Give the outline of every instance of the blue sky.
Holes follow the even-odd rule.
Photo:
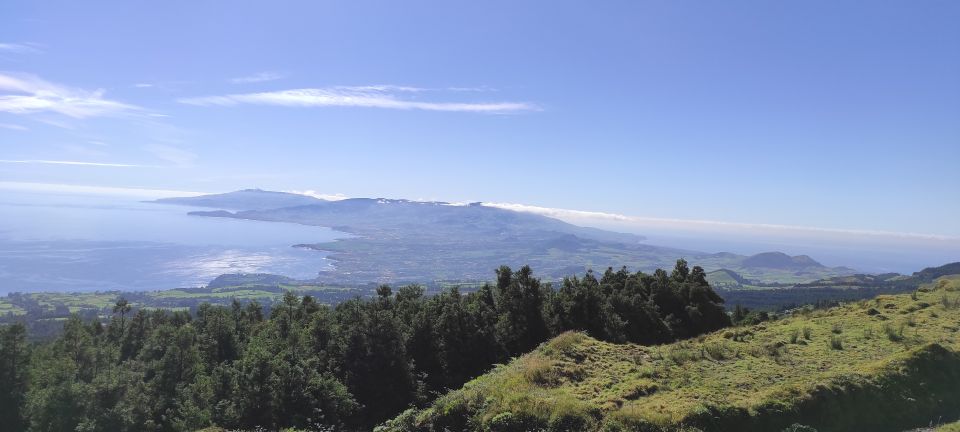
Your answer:
[[[795,226],[960,237],[960,25],[960,3],[952,1],[835,1],[411,2],[67,2],[9,0],[0,9],[0,181],[213,192],[252,187],[332,194],[511,203],[654,218]]]

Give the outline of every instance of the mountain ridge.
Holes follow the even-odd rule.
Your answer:
[[[726,252],[713,254],[645,243],[643,236],[574,225],[548,216],[473,203],[469,204],[382,198],[353,198],[331,201],[287,193],[248,189],[224,194],[157,200],[161,204],[175,204],[212,208],[217,210],[189,212],[194,216],[231,218],[294,223],[332,228],[353,235],[335,242],[311,243],[306,239],[295,246],[325,252],[337,269],[319,273],[317,280],[354,283],[381,282],[421,282],[468,278],[485,281],[491,270],[503,262],[523,262],[542,270],[547,278],[557,279],[590,269],[601,271],[611,266],[626,266],[647,271],[670,266],[680,257],[695,260],[710,271],[726,267],[751,280],[791,283],[808,281],[850,273],[847,269],[818,266],[796,266],[803,258],[791,258],[786,266],[776,262],[764,266],[743,266],[751,257]]]

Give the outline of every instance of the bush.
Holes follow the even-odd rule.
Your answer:
[[[562,409],[554,413],[551,417],[546,428],[550,432],[576,432],[590,430],[594,429],[594,420],[587,413],[570,410]]]
[[[884,325],[883,329],[889,340],[896,342],[902,341],[903,337],[903,326],[900,327],[899,330],[895,329],[891,324],[888,323]]]
[[[523,416],[516,415],[510,412],[503,412],[493,417],[488,424],[488,428],[490,432],[525,432],[530,430],[530,426]]]
[[[586,337],[583,333],[577,332],[569,331],[561,334],[556,337],[545,346],[544,353],[549,355],[553,353],[570,354],[573,350],[573,348],[580,344]]]
[[[941,297],[941,303],[944,309],[949,310],[958,308],[960,305],[960,298],[955,300],[951,300],[948,295],[944,293]]]
[[[803,330],[803,335],[804,339],[809,340],[811,340],[812,333],[812,329],[809,327],[804,327]]]
[[[842,350],[843,348],[843,342],[841,337],[837,336],[833,335],[835,336],[831,336],[830,343],[831,348],[837,350]]]
[[[694,360],[698,357],[688,349],[680,347],[676,347],[669,350],[667,355],[670,360],[677,365],[682,365],[687,362]]]
[[[710,357],[715,360],[723,360],[729,357],[726,355],[727,348],[725,344],[719,343],[711,343],[705,345],[705,349],[707,353]]]
[[[539,386],[550,386],[556,383],[557,377],[554,368],[553,362],[549,359],[539,355],[529,355],[523,362],[523,375],[527,382]]]

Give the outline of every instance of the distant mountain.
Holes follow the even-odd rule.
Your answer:
[[[918,272],[913,273],[912,277],[916,278],[924,282],[930,282],[937,278],[944,276],[960,274],[960,262],[955,262],[936,267],[926,268]]]
[[[531,213],[519,212],[474,203],[466,205],[456,205],[444,202],[425,202],[400,199],[372,198],[356,198],[334,201],[326,201],[293,194],[255,190],[246,190],[221,195],[166,199],[160,202],[219,208],[250,209],[236,213],[234,217],[253,219],[280,220],[305,224],[334,227],[349,231],[359,231],[391,229],[412,229],[419,226],[428,226],[437,233],[451,230],[470,229],[476,234],[513,235],[520,239],[528,232],[552,232],[575,235],[581,238],[594,240],[633,243],[643,240],[642,236],[573,225],[556,219]],[[301,197],[309,200],[307,204],[298,204],[299,199],[293,197]],[[193,212],[198,215],[221,216],[203,212]],[[264,202],[258,203],[259,198],[264,198]]]
[[[889,287],[900,287],[904,289],[915,289],[918,285],[929,283],[941,277],[960,275],[960,261],[939,266],[926,268],[909,276],[895,273],[874,274],[853,274],[826,278],[798,285],[798,287],[866,287],[870,288]]]
[[[738,273],[745,279],[770,282],[799,283],[847,273],[820,265],[807,257],[814,265],[806,265],[803,258],[774,253],[750,257],[729,253],[715,254],[644,244],[642,236],[579,226],[538,214],[508,210],[476,203],[466,205],[381,198],[357,198],[334,201],[321,200],[294,194],[256,190],[245,190],[230,193],[187,198],[173,198],[156,201],[161,203],[208,207],[217,210],[191,212],[192,215],[295,223],[332,228],[353,236],[330,243],[311,243],[309,238],[294,246],[327,252],[335,264],[335,270],[320,273],[318,281],[343,283],[464,281],[489,279],[492,270],[503,264],[517,265],[530,264],[544,279],[559,278],[588,269],[603,271],[609,266],[626,266],[632,270],[651,271],[657,268],[671,268],[678,258],[686,258],[693,265],[700,265],[709,271],[724,268]],[[784,266],[777,254],[788,258],[789,265]],[[745,266],[743,262],[753,262],[756,266]]]
[[[232,210],[259,210],[315,204],[325,201],[305,195],[291,193],[268,191],[257,189],[246,189],[227,193],[206,195],[191,197],[164,198],[153,201],[155,203],[217,208]]]
[[[754,255],[747,258],[742,261],[742,266],[749,268],[766,268],[786,270],[798,270],[814,268],[823,268],[825,266],[806,255],[790,256],[781,252],[767,252]]]

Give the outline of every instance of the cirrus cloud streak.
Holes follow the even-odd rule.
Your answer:
[[[701,232],[759,233],[776,234],[788,236],[809,236],[814,235],[912,239],[928,241],[956,243],[960,242],[960,237],[937,234],[854,229],[846,229],[761,223],[728,222],[724,221],[633,216],[611,213],[553,208],[511,203],[484,202],[482,205],[491,207],[538,214],[585,226],[610,227],[623,227],[668,229]]]
[[[244,104],[298,107],[354,107],[409,110],[486,113],[508,113],[540,110],[536,105],[524,102],[449,102],[425,101],[399,97],[401,93],[415,92],[414,88],[398,86],[382,86],[360,86],[350,87],[342,86],[322,88],[309,88],[264,92],[188,98],[179,99],[180,103],[202,106],[232,106]]]
[[[53,165],[66,165],[83,166],[106,167],[121,167],[125,168],[140,167],[144,167],[143,165],[116,163],[87,162],[83,161],[56,160],[0,160],[0,163],[13,164],[30,164]]]
[[[100,89],[92,91],[67,87],[49,82],[29,74],[12,74],[0,72],[0,111],[15,114],[27,114],[47,112],[53,112],[79,119],[93,117],[116,115],[139,110],[136,106],[104,98],[104,90]]]

